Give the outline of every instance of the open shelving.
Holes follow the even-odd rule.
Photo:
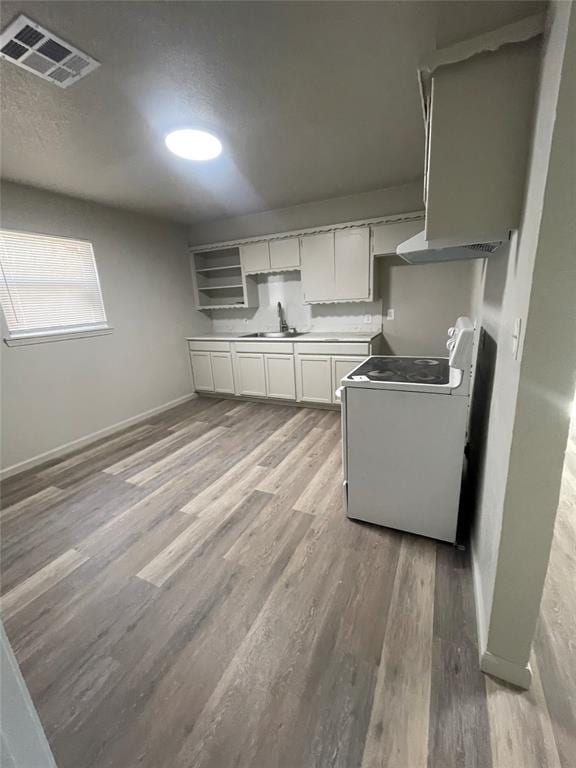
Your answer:
[[[191,263],[194,286],[196,307],[200,309],[214,309],[257,306],[258,301],[257,286],[254,278],[244,276],[240,260],[240,252],[238,246],[209,251],[194,252],[191,257]]]

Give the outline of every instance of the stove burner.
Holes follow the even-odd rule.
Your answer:
[[[398,372],[391,370],[371,370],[364,373],[372,379],[389,380],[393,380],[397,379],[399,375]]]
[[[426,383],[430,384],[435,383],[442,383],[443,379],[442,375],[433,373],[427,370],[422,370],[417,372],[409,373],[407,375],[408,380],[419,383]]]
[[[354,373],[354,378],[364,378],[377,382],[441,385],[449,384],[449,362],[447,358],[418,358],[394,356],[373,356],[364,362]]]

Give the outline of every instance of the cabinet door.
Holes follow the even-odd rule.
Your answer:
[[[279,269],[300,268],[300,239],[295,237],[277,240],[273,240],[269,242],[270,256],[270,263],[271,269]]]
[[[214,390],[216,392],[235,394],[231,354],[227,352],[221,353],[211,353],[211,361]]]
[[[371,227],[372,237],[372,252],[374,256],[389,255],[396,255],[396,249],[399,244],[417,234],[424,229],[424,219],[409,220],[411,221],[389,223],[375,225]]]
[[[335,267],[335,281],[334,298],[338,300],[356,300],[361,299],[372,300],[372,285],[369,228],[365,227],[348,229],[335,231],[335,253],[334,257]]]
[[[198,391],[214,391],[214,382],[212,373],[211,356],[209,352],[190,352],[191,361],[195,390]]]
[[[301,240],[302,281],[305,301],[310,302],[332,300],[334,290],[334,232],[303,236]]]
[[[267,240],[258,242],[245,244],[240,246],[240,250],[241,262],[244,272],[256,272],[265,271],[270,269],[270,261],[269,244]]]
[[[238,377],[239,379],[239,394],[264,397],[267,395],[265,374],[264,355],[260,354],[238,353],[236,357]]]
[[[296,391],[294,365],[294,359],[293,355],[283,355],[265,354],[266,385],[268,397],[296,400]]]
[[[332,382],[331,357],[327,356],[305,355],[297,358],[299,391],[298,396],[298,400],[322,403],[332,403]]]
[[[469,242],[479,242],[482,238],[498,239],[519,226],[523,209],[527,159],[529,152],[533,119],[535,73],[539,55],[538,47],[532,43],[513,45],[445,67],[439,67],[433,74],[429,117],[425,238],[431,240],[470,238]]]
[[[338,357],[332,357],[332,372],[333,382],[332,403],[339,403],[340,401],[336,398],[335,393],[336,389],[341,386],[341,379],[363,362],[366,358],[363,356],[342,356]]]

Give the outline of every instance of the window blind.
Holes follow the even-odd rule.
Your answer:
[[[92,245],[90,242],[39,234],[0,229],[0,301],[11,337],[89,330],[108,327]]]

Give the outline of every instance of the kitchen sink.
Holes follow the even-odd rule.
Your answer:
[[[304,335],[304,332],[298,332],[294,330],[283,332],[261,332],[246,334],[242,335],[242,338],[272,338],[270,339],[279,338],[292,338]]]

